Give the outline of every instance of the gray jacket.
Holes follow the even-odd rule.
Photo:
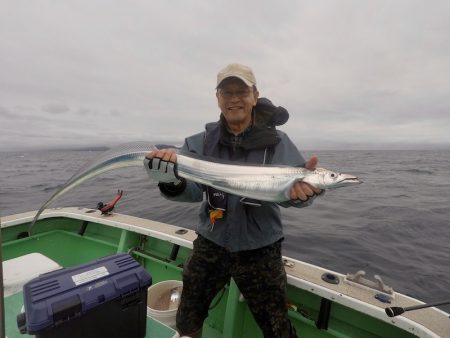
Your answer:
[[[183,191],[169,194],[165,189],[161,189],[162,195],[170,200],[186,202],[203,202],[200,209],[197,232],[204,237],[225,248],[232,252],[256,249],[273,243],[283,238],[283,231],[279,206],[286,207],[304,207],[312,204],[312,198],[303,204],[300,200],[284,202],[279,204],[261,201],[259,206],[250,205],[242,202],[240,196],[228,194],[227,199],[227,206],[223,219],[218,219],[214,225],[211,224],[208,211],[212,208],[204,198],[206,188],[196,183],[187,181]],[[304,166],[305,161],[296,147],[285,133],[275,130],[279,142],[270,149],[271,155],[268,163],[295,166]],[[181,153],[188,152],[204,154],[206,133],[209,131],[208,130],[186,138]],[[232,157],[229,150],[222,146],[218,157],[225,160],[236,160],[246,163],[253,150],[247,150],[237,159]]]

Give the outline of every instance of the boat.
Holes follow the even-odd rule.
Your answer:
[[[99,210],[76,207],[51,208],[43,212],[34,227],[33,234],[28,237],[28,229],[37,211],[33,211],[2,217],[1,222],[2,250],[4,265],[8,262],[20,262],[21,258],[36,252],[62,267],[74,267],[112,254],[129,253],[151,276],[153,285],[166,281],[181,280],[183,267],[192,249],[192,243],[196,236],[195,231],[172,225],[118,213],[102,214]],[[450,337],[450,315],[436,307],[429,307],[407,312],[410,307],[426,307],[423,302],[400,293],[385,285],[380,277],[366,278],[364,271],[343,274],[287,257],[283,257],[288,279],[288,309],[289,317],[300,337],[369,338]],[[211,338],[256,338],[262,336],[236,284],[232,281],[215,299],[203,326],[202,337]],[[21,310],[23,299],[21,284],[5,294],[5,331],[8,338],[30,336],[19,332],[16,317]],[[147,317],[146,336],[154,338],[179,337],[175,329],[155,318]],[[386,308],[396,308],[406,309],[402,315],[391,317],[387,315]],[[26,268],[20,263],[15,267],[19,273]],[[8,276],[4,275],[4,281],[8,280]]]

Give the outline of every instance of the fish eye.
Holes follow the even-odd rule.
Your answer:
[[[335,173],[331,173],[330,175],[333,179],[334,178],[336,177]]]

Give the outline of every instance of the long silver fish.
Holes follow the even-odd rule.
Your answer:
[[[301,167],[266,165],[244,165],[211,162],[198,155],[178,153],[176,170],[178,176],[194,182],[206,185],[228,193],[257,200],[275,202],[281,202],[289,200],[289,190],[296,181],[303,181],[321,189],[332,189],[362,183],[354,175],[342,174],[321,168],[312,171]],[[147,142],[133,142],[118,146],[103,153],[100,157],[84,166],[75,174],[57,191],[44,204],[38,211],[29,227],[28,235],[31,235],[33,226],[41,214],[52,202],[65,193],[89,179],[108,171],[115,169],[134,166],[142,167],[144,158],[150,151],[169,146],[155,146]]]

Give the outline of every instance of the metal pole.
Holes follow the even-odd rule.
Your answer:
[[[1,338],[5,338],[5,320],[4,297],[3,278],[3,269],[2,248],[2,234],[1,219],[1,215],[0,217],[0,336]]]
[[[389,307],[385,309],[386,314],[390,317],[394,317],[398,315],[402,314],[407,311],[409,311],[426,308],[450,304],[450,300],[446,300],[444,301],[440,301],[432,303],[424,304],[417,305],[408,307]]]

